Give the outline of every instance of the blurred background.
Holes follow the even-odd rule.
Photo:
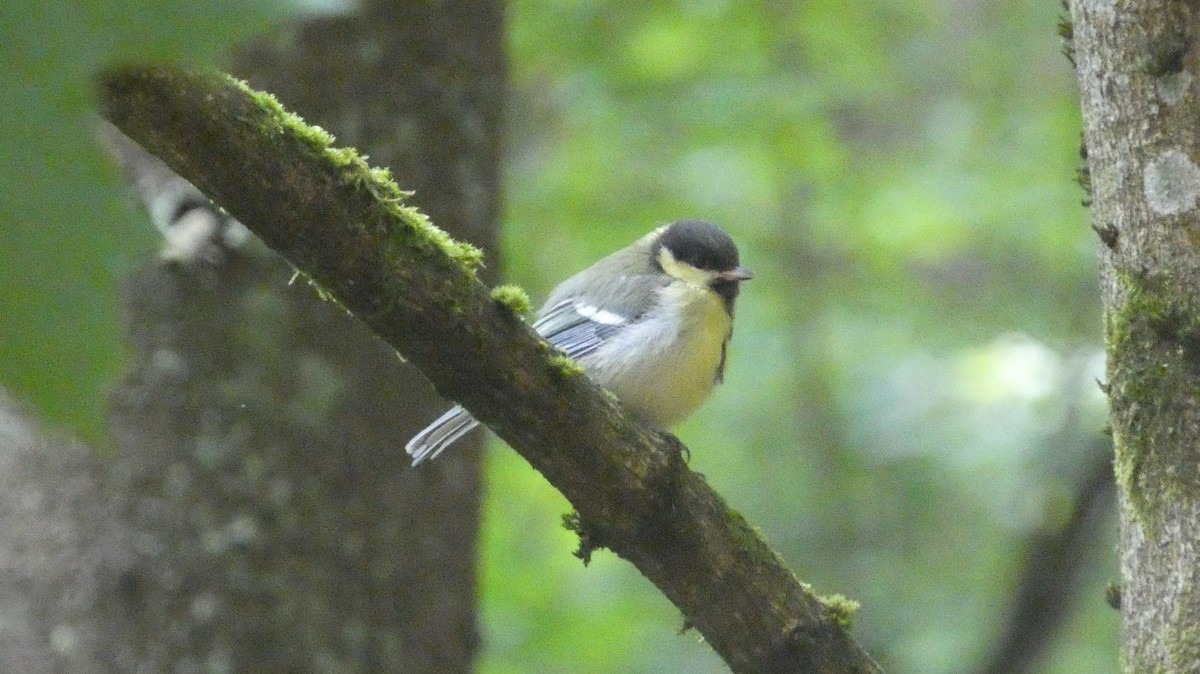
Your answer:
[[[1074,74],[1057,35],[1058,3],[986,0],[642,3],[514,0],[508,11],[511,90],[502,236],[506,275],[539,302],[558,281],[657,225],[685,217],[717,221],[733,235],[756,278],[744,288],[726,383],[678,433],[692,451],[692,466],[764,532],[804,582],[862,601],[853,633],[890,672],[1116,671],[1117,613],[1104,604],[1104,588],[1115,575],[1114,523],[1107,496],[1101,329],[1092,234],[1075,177],[1080,161]],[[61,431],[106,451],[106,391],[122,368],[123,350],[115,289],[120,279],[155,255],[158,237],[93,139],[92,73],[114,60],[159,58],[207,63],[280,20],[342,9],[336,2],[96,2],[5,3],[0,9],[0,94],[0,384]],[[601,552],[586,569],[571,554],[575,538],[558,524],[568,504],[512,451],[496,442],[486,459],[488,479],[482,547],[480,672],[634,672],[722,672],[726,668],[694,632],[676,634],[683,618],[631,565]],[[1026,652],[1035,660],[1017,667],[1000,655]]]

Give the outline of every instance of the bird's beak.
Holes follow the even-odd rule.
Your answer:
[[[720,273],[718,276],[721,280],[726,281],[738,282],[746,280],[752,279],[754,275],[751,271],[744,267],[739,266],[734,269]]]

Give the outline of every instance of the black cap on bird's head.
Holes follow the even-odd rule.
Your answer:
[[[739,254],[736,245],[726,232],[715,225],[703,221],[691,220],[677,221],[663,229],[658,239],[656,248],[667,248],[677,261],[684,262],[698,269],[706,271],[726,271],[736,268],[739,262]]]
[[[674,223],[662,229],[652,249],[652,259],[657,268],[674,277],[694,283],[707,285],[724,298],[730,309],[738,293],[740,281],[752,278],[752,272],[739,265],[739,253],[736,245],[726,232],[719,227],[707,222],[695,220],[683,220]]]

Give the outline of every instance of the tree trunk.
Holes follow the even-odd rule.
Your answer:
[[[443,406],[425,380],[360,323],[301,281],[288,286],[293,270],[273,253],[233,252],[218,263],[158,263],[134,275],[121,290],[131,344],[131,368],[112,395],[116,455],[103,465],[74,454],[56,460],[37,446],[18,445],[19,464],[0,483],[21,480],[0,502],[0,525],[9,535],[1,538],[0,623],[24,626],[20,631],[0,629],[0,670],[25,672],[208,671],[470,672],[478,641],[475,619],[476,555],[480,500],[480,433],[428,467],[411,471],[402,444]],[[502,14],[499,2],[368,4],[354,17],[329,17],[297,25],[239,54],[237,73],[263,82],[312,121],[368,152],[419,193],[412,199],[452,232],[490,252],[495,250],[498,204],[500,112],[504,93]]]
[[[1195,672],[1200,666],[1200,444],[1200,167],[1200,105],[1198,101],[1200,22],[1195,4],[1181,1],[1072,0],[1073,49],[1080,86],[1095,227],[1101,238],[1101,275],[1108,357],[1108,383],[1120,508],[1122,655],[1127,672]]]

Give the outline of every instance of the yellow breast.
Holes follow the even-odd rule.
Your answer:
[[[632,411],[668,428],[679,423],[702,403],[712,391],[722,359],[723,346],[730,334],[731,320],[720,297],[706,287],[690,284],[673,284],[662,291],[668,295],[659,304],[662,314],[642,323],[648,327],[632,326],[613,347],[615,352],[602,355],[592,373],[600,383],[610,389]]]

